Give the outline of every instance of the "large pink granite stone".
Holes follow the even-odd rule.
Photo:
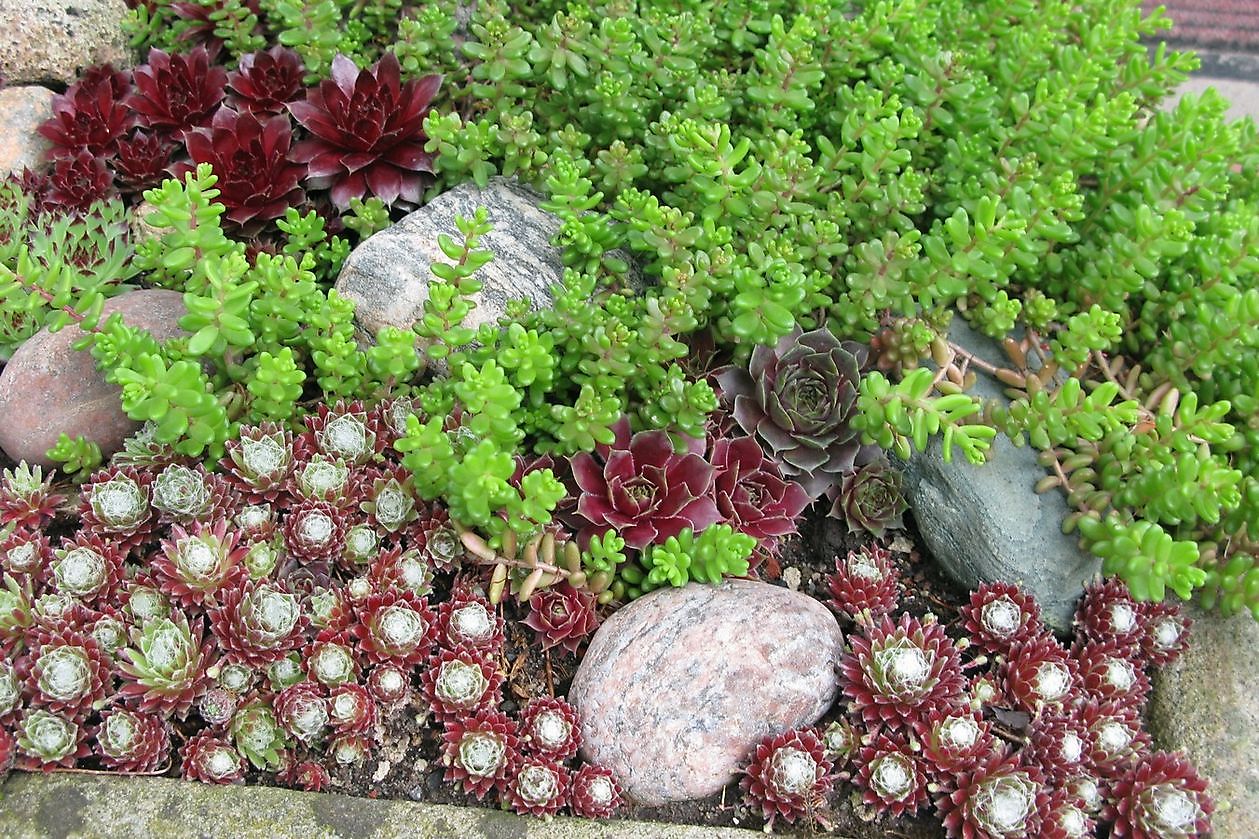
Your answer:
[[[633,801],[649,806],[713,795],[731,781],[762,737],[814,723],[830,708],[837,691],[836,669],[843,651],[843,637],[835,617],[818,600],[791,590],[756,581],[728,580],[717,586],[695,584],[657,590],[620,609],[599,628],[575,676],[568,698],[580,711],[585,759],[610,769]]]

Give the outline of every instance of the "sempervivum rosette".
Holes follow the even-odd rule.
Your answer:
[[[17,767],[24,770],[51,770],[57,767],[72,767],[77,759],[90,755],[90,749],[85,740],[83,726],[72,719],[41,708],[29,708],[18,724],[15,732],[18,750]]]
[[[167,169],[176,146],[174,142],[164,135],[136,129],[117,141],[113,167],[120,188],[125,194],[135,193],[159,184],[168,176]]]
[[[295,444],[298,451],[306,456],[312,449],[333,460],[340,460],[355,467],[366,464],[384,448],[384,438],[378,433],[379,415],[369,411],[358,401],[349,403],[339,400],[334,406],[318,405],[316,412],[303,418],[308,430],[300,435]]]
[[[368,570],[367,579],[375,590],[407,592],[417,597],[424,597],[432,591],[434,578],[433,570],[424,553],[413,548],[405,550],[396,547],[380,551],[372,561]]]
[[[1041,821],[1039,839],[1084,839],[1095,836],[1095,823],[1086,810],[1069,790],[1059,788],[1052,792],[1046,804]]]
[[[274,701],[274,709],[277,722],[288,734],[307,746],[312,746],[322,740],[330,724],[330,715],[327,692],[321,685],[311,682],[300,682],[284,689],[277,694]]]
[[[417,664],[427,657],[433,645],[435,618],[426,601],[408,592],[397,590],[373,593],[356,606],[357,619],[352,628],[362,654],[371,662],[396,664],[401,666]]]
[[[652,543],[659,543],[689,527],[697,533],[720,520],[720,513],[711,495],[715,469],[702,457],[703,443],[688,439],[686,452],[676,452],[670,437],[664,430],[641,431],[631,435],[628,419],[623,417],[613,427],[615,438],[610,445],[598,444],[595,455],[584,452],[574,455],[570,461],[574,478],[581,492],[576,511],[588,524],[584,532],[590,536],[599,536],[609,529],[614,529],[629,547],[641,549]]]
[[[370,470],[370,479],[364,483],[361,493],[363,498],[359,508],[366,514],[373,525],[391,534],[397,533],[420,516],[419,501],[414,488],[412,477],[404,467],[399,466],[388,470]]]
[[[261,501],[273,501],[286,487],[294,464],[293,441],[291,432],[274,423],[266,422],[259,426],[241,427],[238,438],[225,442],[226,455],[219,463],[230,482],[253,503]]]
[[[233,499],[229,485],[221,476],[208,473],[201,464],[189,467],[179,463],[171,463],[155,476],[152,486],[151,503],[158,512],[160,523],[170,523],[189,524],[195,521],[211,521],[229,514]]]
[[[454,525],[450,520],[448,512],[435,505],[424,511],[410,526],[407,533],[431,568],[440,571],[450,570],[467,554]]]
[[[576,709],[566,701],[559,698],[543,697],[532,699],[521,715],[520,730],[522,749],[529,753],[544,755],[561,762],[577,754],[581,742],[581,738]]]
[[[50,157],[76,155],[83,150],[97,156],[108,156],[115,150],[117,142],[135,123],[135,113],[124,105],[124,99],[130,87],[130,80],[125,72],[115,71],[111,65],[107,64],[89,70],[63,94],[54,96],[51,103],[52,116],[38,128],[39,133],[51,142]]]
[[[313,135],[293,148],[292,159],[309,165],[308,184],[312,189],[330,189],[330,199],[339,210],[348,210],[351,199],[375,196],[389,206],[400,201],[409,205],[418,205],[422,199],[424,173],[431,173],[433,155],[423,149],[427,140],[422,125],[441,82],[441,75],[432,75],[401,83],[399,61],[390,51],[369,69],[360,70],[349,57],[339,54],[333,59],[330,78],[308,91],[306,99],[287,105],[294,118]]]
[[[294,788],[299,788],[305,791],[312,792],[323,791],[331,782],[331,778],[326,768],[319,762],[312,760],[293,761],[276,777],[280,782]]]
[[[1090,641],[1112,641],[1128,646],[1139,646],[1144,632],[1144,627],[1140,619],[1139,605],[1131,596],[1126,585],[1120,578],[1113,577],[1087,585],[1076,611],[1075,621],[1078,632]]]
[[[219,590],[216,605],[208,610],[211,629],[228,662],[260,667],[268,665],[284,657],[290,651],[299,648],[304,642],[304,632],[308,620],[302,612],[298,597],[283,583],[267,580],[255,582],[241,578],[234,584]]]
[[[208,686],[209,678],[206,673],[211,653],[209,641],[205,641],[200,623],[190,624],[182,612],[172,611],[169,617],[153,618],[131,629],[132,645],[122,652],[118,665],[122,678],[120,690],[139,710],[150,713],[184,715],[194,702]]]
[[[1077,662],[1079,682],[1085,693],[1100,701],[1112,701],[1140,708],[1144,706],[1150,691],[1150,681],[1139,665],[1134,663],[1129,656],[1137,652],[1137,648],[1116,640],[1097,642],[1090,642],[1077,646],[1073,652]]]
[[[867,532],[881,539],[888,528],[903,528],[902,515],[909,507],[903,495],[901,473],[887,465],[885,460],[879,459],[866,464],[844,475],[835,493],[830,515],[847,522],[850,532]]]
[[[499,699],[499,693],[504,677],[481,651],[470,648],[459,648],[454,650],[441,650],[431,658],[421,673],[421,685],[434,716],[444,723],[496,705]]]
[[[30,531],[23,527],[16,527],[0,538],[0,571],[7,572],[10,578],[26,578],[29,582],[45,575],[53,555],[49,539],[43,533]]]
[[[1157,666],[1165,665],[1175,660],[1188,645],[1189,631],[1192,622],[1177,604],[1167,601],[1140,603],[1140,616],[1143,627],[1143,633],[1141,641],[1141,654],[1146,663]]]
[[[941,796],[936,799],[936,808],[942,818],[949,839],[1038,839],[1041,815],[1050,796],[1038,768],[1022,765],[1014,755],[993,754],[989,759],[969,770],[960,772]]]
[[[70,718],[82,718],[101,705],[113,686],[111,663],[94,638],[85,633],[69,629],[52,631],[35,630],[33,648],[29,656],[29,672],[27,683],[33,704]]]
[[[1113,822],[1112,835],[1118,839],[1128,837],[1132,839],[1188,839],[1210,835],[1213,803],[1207,792],[1207,783],[1180,754],[1157,752],[1130,769],[1114,783],[1110,800],[1104,815]]]
[[[5,575],[0,586],[0,654],[0,658],[10,659],[16,650],[22,647],[27,630],[33,625],[35,618],[34,605],[29,582],[19,582],[16,577]]]
[[[411,695],[410,672],[396,665],[382,664],[374,667],[368,676],[367,687],[369,693],[383,713],[389,713],[404,706]]]
[[[877,813],[888,813],[898,817],[906,813],[914,814],[927,801],[928,781],[926,766],[919,752],[911,746],[907,738],[901,734],[889,735],[879,732],[860,748],[856,760],[859,768],[853,782],[861,792],[863,803],[874,808]]]
[[[1088,733],[1088,763],[1103,778],[1125,767],[1133,765],[1142,759],[1151,742],[1149,734],[1143,730],[1140,713],[1134,706],[1109,702],[1087,701],[1073,712]]]
[[[227,784],[243,781],[245,766],[243,760],[234,747],[222,737],[207,731],[202,731],[192,736],[179,750],[181,761],[181,776],[187,780],[195,780],[212,784]]]
[[[293,138],[291,122],[285,114],[260,118],[248,112],[240,113],[228,107],[221,107],[214,113],[209,126],[186,131],[184,139],[191,161],[174,165],[171,171],[178,180],[202,163],[210,163],[218,178],[215,188],[220,192],[215,200],[226,208],[222,218],[250,232],[259,232],[264,223],[283,216],[287,209],[304,201],[304,193],[299,185],[304,168],[290,161],[288,155]]]
[[[1001,666],[1000,673],[1006,698],[1025,711],[1035,714],[1045,707],[1063,707],[1074,696],[1075,666],[1067,650],[1050,635],[1040,635],[1026,642],[1013,645]]]
[[[622,803],[622,793],[610,769],[589,764],[583,764],[572,776],[570,789],[569,806],[572,813],[579,818],[596,819],[605,819],[613,816]]]
[[[523,757],[512,766],[507,780],[505,797],[511,809],[518,814],[547,818],[552,816],[567,804],[570,781],[568,771],[554,761],[541,757]]]
[[[826,758],[831,761],[834,769],[838,772],[842,772],[856,755],[861,743],[861,735],[854,724],[845,718],[841,717],[828,723],[820,728],[819,735],[824,746]]]
[[[766,458],[759,444],[751,436],[733,439],[718,439],[713,444],[709,459],[716,470],[713,495],[722,518],[736,530],[757,538],[761,550],[772,551],[780,538],[797,532],[797,520],[809,503],[809,497],[802,487],[793,481],[784,480],[777,466]]]
[[[523,622],[537,633],[544,649],[560,646],[574,653],[583,641],[596,629],[599,623],[596,595],[586,589],[577,589],[565,581],[534,594],[528,601],[530,610]]]
[[[997,741],[991,731],[991,724],[984,719],[980,711],[967,708],[957,708],[946,711],[942,710],[933,712],[915,724],[914,729],[928,772],[944,782],[958,771],[971,766],[985,758],[997,748]]]
[[[356,684],[341,684],[331,690],[328,703],[330,724],[336,734],[360,734],[367,735],[373,730],[378,718],[376,703],[364,686]]]
[[[178,525],[172,526],[169,538],[162,541],[161,552],[153,557],[149,564],[159,589],[180,607],[186,608],[204,605],[219,589],[234,583],[244,572],[242,562],[248,549],[236,546],[236,533],[228,533],[226,520],[220,518],[212,525],[199,522],[191,525],[189,531]]]
[[[889,614],[897,606],[899,587],[899,576],[888,551],[880,546],[871,544],[850,552],[845,559],[835,558],[836,571],[826,577],[830,596],[829,603],[835,610],[855,620],[872,622]]]
[[[284,518],[283,527],[284,544],[290,556],[303,564],[326,562],[335,559],[345,550],[346,518],[345,512],[330,502],[306,499],[293,508]]]
[[[22,681],[12,663],[7,660],[0,659],[0,724],[6,724],[11,722],[22,704]]]
[[[124,708],[115,708],[102,713],[101,724],[94,729],[94,739],[96,743],[96,753],[105,767],[125,773],[147,773],[158,769],[168,761],[171,743],[168,723],[162,715],[138,713]]]
[[[304,667],[308,676],[321,684],[329,687],[357,681],[361,667],[352,644],[354,640],[348,632],[331,629],[326,629],[319,632],[314,641],[307,647],[303,656]]]
[[[504,644],[504,621],[485,598],[469,593],[463,593],[439,605],[437,616],[437,625],[435,638],[438,644],[448,648],[464,645],[493,652]]]
[[[54,519],[65,498],[52,490],[52,476],[44,477],[41,466],[30,467],[24,461],[15,468],[0,471],[0,527],[13,526],[38,531]]]
[[[197,711],[205,722],[213,729],[223,729],[230,721],[234,715],[239,704],[238,694],[220,685],[212,685],[202,694],[197,703]]]
[[[266,51],[250,53],[241,57],[236,69],[227,75],[228,103],[238,111],[255,113],[260,116],[283,113],[288,103],[296,101],[304,96],[304,77],[306,70],[300,56],[293,50],[279,44]]]
[[[126,551],[109,541],[88,533],[81,532],[72,539],[66,539],[56,551],[50,567],[53,587],[60,594],[71,597],[84,604],[110,603],[116,595],[123,573],[123,563]]]
[[[106,200],[114,194],[113,178],[103,159],[95,157],[89,152],[81,151],[75,156],[57,160],[49,177],[44,200],[47,205],[72,213],[81,214],[86,213],[94,202]]]
[[[147,63],[135,69],[133,74],[134,90],[125,103],[139,115],[143,125],[171,135],[207,122],[225,96],[226,70],[212,60],[209,52],[203,47],[198,47],[185,54],[169,54],[157,48],[150,49]]]
[[[238,753],[245,757],[255,768],[266,771],[277,771],[283,767],[285,749],[289,744],[286,734],[279,724],[269,700],[257,699],[238,708],[227,728]]]
[[[1057,782],[1065,781],[1078,773],[1081,767],[1089,762],[1089,733],[1086,726],[1076,714],[1044,713],[1032,719],[1027,730],[1027,743],[1021,755],[1026,763],[1038,766],[1049,781]]]
[[[1006,654],[1014,644],[1027,642],[1044,633],[1039,606],[1033,597],[1016,585],[1002,582],[985,582],[970,594],[969,602],[960,608],[968,636],[976,647],[992,654]]]
[[[448,720],[443,732],[443,747],[441,761],[446,768],[444,777],[447,782],[458,782],[465,792],[481,800],[492,790],[504,791],[509,772],[515,761],[518,742],[516,721],[498,710],[484,709],[464,717]]]
[[[849,700],[850,708],[872,727],[883,725],[896,729],[926,718],[934,711],[955,706],[960,701],[965,685],[959,651],[932,615],[922,622],[906,613],[895,625],[888,617],[866,628],[865,634],[855,634],[850,637],[851,650],[841,661],[842,689]]]
[[[758,438],[780,467],[783,475],[800,483],[811,498],[816,499],[837,483],[842,475],[873,454],[873,448],[864,451],[858,436],[848,425],[854,411],[861,370],[867,351],[855,343],[841,341],[825,328],[804,333],[797,327],[772,348],[759,345],[753,349],[749,369],[727,368],[717,374],[724,401],[733,405],[733,416],[745,432]]]
[[[769,829],[778,817],[792,823],[822,801],[832,787],[831,763],[827,760],[822,740],[813,729],[795,729],[766,737],[757,745],[743,771],[744,776],[740,782],[745,802],[750,806],[761,811]]]

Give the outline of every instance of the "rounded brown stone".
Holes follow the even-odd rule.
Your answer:
[[[788,589],[750,580],[728,580],[717,586],[696,584],[654,591],[616,612],[597,632],[576,673],[569,696],[581,715],[584,755],[590,762],[610,768],[631,799],[646,806],[704,797],[720,791],[744,764],[757,742],[769,735],[816,722],[831,706],[837,691],[836,668],[843,652],[843,636],[834,616],[818,600]]]
[[[72,345],[82,333],[71,325],[54,334],[42,329],[18,348],[0,374],[0,448],[13,459],[47,466],[52,465],[45,454],[63,432],[71,437],[80,435],[97,443],[106,454],[119,450],[126,438],[140,426],[122,412],[119,387],[107,382],[88,351],[75,351]],[[181,293],[165,290],[142,290],[125,293],[106,302],[104,313],[120,312],[126,324],[150,331],[159,342],[185,333],[177,325],[185,311]]]
[[[10,173],[19,173],[25,168],[38,169],[51,142],[37,131],[38,127],[52,115],[52,103],[54,92],[46,88],[36,85],[0,89],[0,124],[6,128],[0,135],[0,177]]]

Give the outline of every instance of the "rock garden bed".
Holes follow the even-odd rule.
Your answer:
[[[1254,746],[1259,598],[1259,134],[1212,92],[1163,104],[1195,64],[1191,55],[1143,47],[1166,23],[1133,0],[790,2],[407,3],[402,0],[147,0],[28,5],[0,2],[0,30],[20,34],[0,51],[0,167],[0,364],[0,774],[16,768],[5,836],[187,833],[189,811],[227,831],[235,795],[261,811],[234,826],[257,835],[404,835],[421,835],[688,836],[697,830],[964,839],[1253,837],[1256,771],[1227,751]]]

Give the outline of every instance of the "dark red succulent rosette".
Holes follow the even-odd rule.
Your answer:
[[[595,630],[599,624],[596,595],[586,589],[578,589],[564,581],[533,594],[528,603],[531,610],[522,622],[536,632],[544,650],[559,646],[574,654],[580,646]]]
[[[984,719],[983,713],[968,706],[959,706],[954,708],[936,710],[914,724],[913,728],[929,776],[944,783],[954,774],[984,759],[998,747],[998,742],[992,732],[991,723]]]
[[[1111,701],[1123,704],[1129,704],[1139,709],[1145,706],[1152,685],[1140,665],[1131,658],[1139,652],[1139,648],[1119,640],[1087,642],[1076,646],[1073,652],[1077,665],[1077,674],[1080,686],[1087,695],[1101,702]]]
[[[563,698],[539,697],[530,701],[521,714],[520,723],[521,749],[527,753],[543,755],[562,762],[576,755],[581,744],[580,725],[576,709]]]
[[[216,184],[219,194],[215,200],[225,206],[224,218],[247,233],[260,231],[264,223],[283,216],[287,209],[298,205],[305,199],[300,184],[304,168],[290,161],[288,156],[293,139],[291,122],[285,114],[260,118],[248,112],[240,113],[228,107],[220,107],[214,114],[208,126],[185,131],[183,138],[191,160],[173,166],[170,173],[182,181],[185,174],[201,163],[210,163],[218,179]]]
[[[546,818],[554,815],[567,804],[570,780],[568,771],[558,763],[539,756],[522,756],[512,767],[507,781],[505,798],[511,809],[518,814]]]
[[[721,515],[712,496],[715,469],[703,459],[703,442],[690,439],[685,452],[677,453],[668,434],[658,430],[630,433],[629,420],[623,416],[613,427],[615,438],[611,445],[598,444],[595,455],[583,451],[570,459],[574,478],[581,492],[577,508],[578,515],[587,522],[582,536],[590,538],[613,528],[625,541],[627,546],[638,549],[661,542],[689,527],[697,533],[720,521]]]
[[[1016,754],[996,753],[985,761],[968,770],[960,772],[934,803],[949,839],[1039,839],[1041,818],[1049,799],[1049,790],[1038,768],[1021,764]]]
[[[891,729],[898,729],[929,717],[933,712],[954,707],[960,702],[966,684],[958,649],[939,623],[932,619],[923,622],[905,613],[896,624],[888,617],[850,636],[850,651],[841,661],[841,687],[852,709],[871,727],[886,726]]]
[[[1112,822],[1111,835],[1119,839],[1183,839],[1210,836],[1214,803],[1207,793],[1208,784],[1182,755],[1162,751],[1152,753],[1139,763],[1133,765],[1114,782],[1103,817]]]
[[[378,710],[375,702],[366,688],[360,684],[349,683],[338,685],[331,689],[328,702],[330,724],[337,735],[350,734],[370,735],[378,720]]]
[[[984,582],[970,594],[969,601],[960,610],[968,636],[976,647],[991,654],[1007,655],[1013,645],[1029,641],[1043,634],[1045,630],[1042,622],[1040,608],[1034,597],[1014,584],[1002,582]]]
[[[303,655],[303,667],[309,678],[327,686],[350,682],[357,682],[362,669],[361,661],[356,649],[357,642],[352,633],[348,631],[328,628],[319,631],[312,642],[305,649]],[[336,672],[328,673],[329,665],[325,663],[325,659],[331,659],[330,665]]]
[[[827,585],[830,596],[829,604],[838,612],[862,623],[871,623],[887,615],[897,607],[899,592],[899,575],[888,551],[880,546],[872,544],[848,553],[846,558],[835,557],[836,571],[827,576]]]
[[[263,116],[284,113],[288,104],[302,99],[305,94],[304,78],[306,69],[300,55],[293,50],[277,44],[268,50],[246,54],[240,58],[237,69],[228,73],[227,84],[229,91],[227,103],[237,110]]]
[[[16,527],[36,531],[42,530],[56,518],[66,501],[66,497],[62,493],[51,490],[50,478],[37,486],[17,488],[0,477],[0,527]]]
[[[1178,604],[1166,600],[1161,602],[1144,602],[1140,604],[1140,617],[1143,628],[1141,643],[1141,654],[1145,663],[1155,666],[1163,666],[1177,659],[1188,646],[1189,632],[1192,622]]]
[[[1004,698],[1028,713],[1036,714],[1045,708],[1065,708],[1076,696],[1076,666],[1068,651],[1052,636],[1044,634],[1025,642],[1012,645],[999,669]]]
[[[246,764],[235,749],[225,738],[208,731],[202,731],[191,736],[179,750],[181,761],[181,775],[186,780],[195,780],[212,784],[229,784],[243,781]]]
[[[830,516],[845,521],[851,533],[866,532],[877,538],[883,538],[889,528],[903,528],[903,514],[909,508],[903,494],[901,472],[890,467],[885,458],[878,458],[842,475],[839,486],[832,489],[828,495],[834,495]]]
[[[431,591],[434,578],[433,569],[421,551],[414,548],[404,550],[399,547],[392,547],[380,551],[368,568],[366,578],[376,591],[388,591],[393,590],[407,592],[419,597],[425,596]]]
[[[438,74],[403,83],[399,61],[390,51],[369,69],[360,70],[349,57],[339,54],[332,61],[331,78],[308,90],[306,100],[288,103],[289,112],[313,136],[295,146],[291,159],[309,165],[308,186],[313,189],[330,189],[331,200],[340,211],[348,208],[352,198],[377,197],[388,206],[400,202],[417,206],[422,200],[424,175],[433,172],[433,155],[425,150],[423,123],[442,80]]]
[[[54,96],[52,102],[52,116],[37,129],[51,144],[49,158],[73,157],[84,150],[97,157],[109,157],[116,149],[116,144],[135,123],[136,115],[123,101],[131,87],[128,73],[114,70],[111,65],[106,64],[89,70],[63,94]]]
[[[27,671],[26,684],[31,704],[76,721],[82,720],[111,692],[113,683],[112,662],[93,637],[85,632],[66,628],[53,630],[36,629],[28,634],[29,651],[26,661],[17,663],[19,672]]]
[[[505,622],[486,598],[477,594],[466,592],[454,596],[438,607],[435,639],[438,644],[447,648],[466,646],[484,650],[491,653],[501,648],[504,642]]]
[[[403,706],[411,695],[410,671],[391,664],[381,664],[372,669],[367,680],[367,689],[381,711],[387,713]]]
[[[156,186],[168,177],[168,168],[177,145],[163,134],[135,129],[115,142],[115,155],[111,162],[119,188],[125,193],[132,194]]]
[[[722,519],[737,531],[753,536],[763,551],[772,551],[780,538],[796,533],[798,519],[811,501],[801,485],[784,479],[776,464],[765,457],[759,443],[752,437],[733,438],[720,438],[713,442],[709,460],[715,469],[713,496]]]
[[[569,806],[572,813],[579,818],[596,819],[605,819],[613,817],[623,802],[622,791],[611,770],[604,767],[583,763],[572,776],[569,798]]]
[[[815,730],[806,728],[789,730],[780,734],[766,737],[757,745],[744,769],[740,784],[746,804],[760,810],[770,829],[779,817],[791,823],[808,812],[828,794],[833,783],[831,763],[826,759],[824,745]]]
[[[49,176],[43,200],[49,209],[78,214],[86,213],[93,203],[106,200],[114,196],[113,177],[102,158],[98,158],[88,151],[81,151],[75,155],[57,159]]]
[[[331,777],[326,768],[320,763],[314,760],[290,761],[290,765],[278,775],[278,780],[292,788],[297,788],[310,792],[316,792],[324,790],[331,782]]]
[[[1144,626],[1140,618],[1140,606],[1130,594],[1125,583],[1118,576],[1096,581],[1086,587],[1076,611],[1075,622],[1077,631],[1089,641],[1109,641],[1132,647],[1139,647],[1144,633]]]
[[[46,582],[58,593],[75,598],[82,607],[91,607],[100,604],[109,604],[114,601],[124,578],[124,566],[127,550],[111,541],[89,533],[79,532],[72,538],[63,539],[61,546],[54,550]]]
[[[282,528],[285,547],[290,557],[303,564],[324,563],[334,560],[344,551],[347,516],[345,510],[332,502],[306,499],[297,504],[284,516]]]
[[[519,743],[517,722],[506,714],[492,709],[482,709],[466,716],[450,719],[444,726],[441,762],[445,769],[444,780],[460,784],[464,792],[482,800],[490,791],[504,792],[510,771],[516,763]]]
[[[53,551],[47,535],[39,531],[32,531],[20,526],[13,529],[0,539],[0,569],[19,580],[24,580],[32,584],[42,584],[50,573],[50,567],[53,556]]]
[[[237,584],[246,573],[242,563],[249,548],[237,545],[236,532],[228,533],[226,519],[219,518],[212,524],[196,521],[186,530],[178,525],[171,526],[168,539],[162,539],[160,551],[150,558],[149,565],[158,588],[173,602],[182,608],[203,607],[223,587]],[[191,560],[178,558],[192,549],[199,555]],[[186,566],[180,563],[194,563]]]
[[[1142,760],[1151,745],[1151,737],[1142,727],[1142,721],[1139,710],[1128,704],[1090,700],[1081,704],[1073,713],[1088,733],[1087,748],[1087,765],[1103,780],[1113,777],[1115,773]]]
[[[116,708],[102,712],[100,724],[92,729],[91,735],[95,743],[95,753],[104,767],[127,774],[151,773],[164,766],[169,760],[171,745],[169,724],[162,715],[138,713],[124,708]]]
[[[243,664],[254,667],[266,667],[304,644],[308,618],[302,613],[299,601],[285,583],[266,579],[258,581],[241,578],[233,584],[220,589],[216,596],[217,604],[207,609],[211,630],[226,662]]]
[[[413,666],[426,659],[434,644],[435,617],[426,600],[406,591],[375,591],[355,606],[356,620],[350,629],[360,645],[360,651],[370,661],[377,663],[390,663],[400,666]]]
[[[1071,791],[1058,787],[1052,791],[1046,804],[1040,827],[1039,839],[1085,839],[1096,836],[1096,825],[1088,812]]]
[[[212,729],[219,731],[223,731],[235,714],[239,704],[239,698],[237,694],[219,685],[213,685],[206,689],[197,702],[197,710],[203,721]]]
[[[445,724],[484,709],[493,708],[499,701],[499,690],[505,678],[481,651],[470,648],[458,648],[454,650],[438,650],[421,671],[421,688],[435,718]]]
[[[275,696],[273,707],[277,722],[286,733],[309,747],[321,740],[331,724],[331,717],[327,689],[315,682],[303,681],[286,687]]]
[[[139,115],[143,126],[170,136],[207,123],[224,98],[227,75],[225,69],[214,61],[205,46],[199,46],[186,53],[171,54],[156,48],[150,49],[147,62],[133,71],[134,90],[125,103]]]
[[[928,800],[928,780],[927,767],[920,752],[911,747],[907,737],[902,733],[889,735],[880,733],[875,735],[859,750],[856,760],[858,769],[853,781],[861,793],[863,802],[880,814],[886,813],[896,817],[917,812]]]
[[[1090,765],[1090,735],[1087,727],[1076,713],[1048,712],[1035,717],[1030,721],[1027,732],[1027,745],[1023,748],[1022,757],[1026,763],[1038,766],[1049,781],[1058,784],[1075,776],[1082,768]]]

